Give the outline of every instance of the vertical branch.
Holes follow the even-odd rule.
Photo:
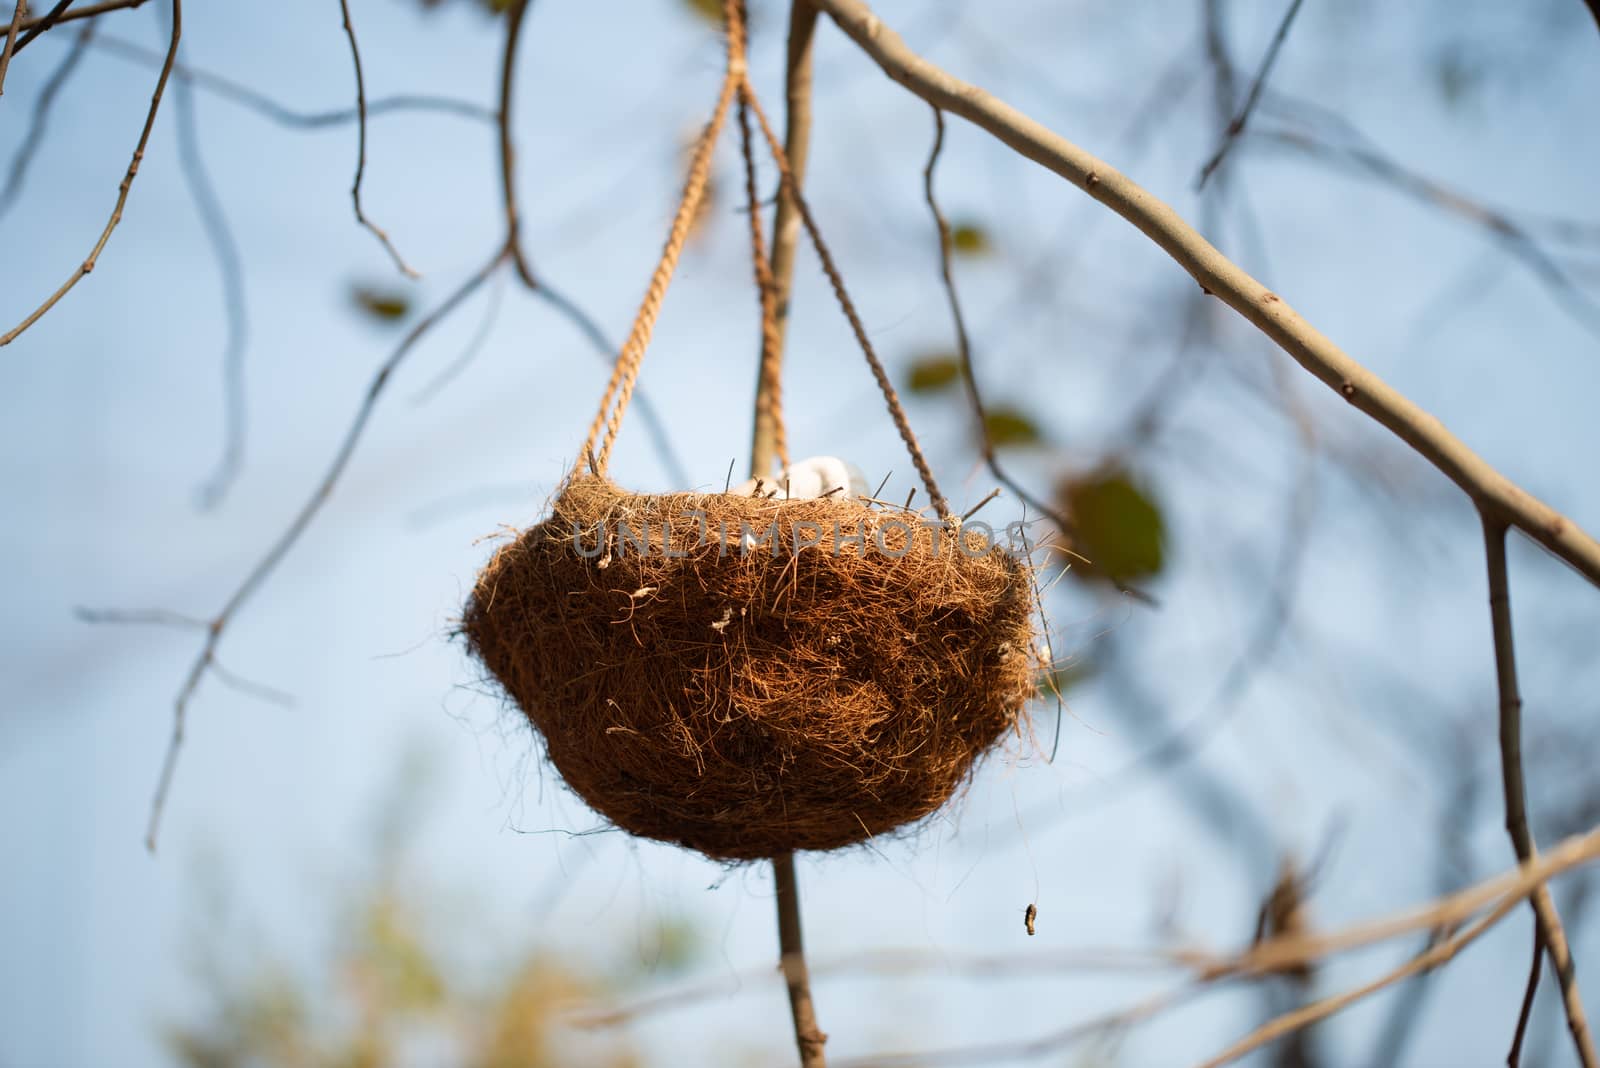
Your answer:
[[[1537,849],[1527,821],[1525,781],[1521,748],[1521,703],[1516,668],[1505,543],[1507,523],[1485,510],[1482,515],[1489,584],[1489,597],[1499,698],[1499,736],[1507,829],[1519,862],[1526,867],[1537,857]],[[1528,898],[1536,919],[1537,936],[1558,979],[1569,1028],[1580,1063],[1586,1068],[1600,1068],[1600,1060],[1588,1029],[1569,946],[1549,888],[1542,885]]]
[[[13,16],[7,30],[4,42],[0,47],[0,94],[3,94],[3,86],[17,37],[27,6],[27,0],[16,0]]]
[[[803,183],[808,160],[811,128],[812,66],[813,40],[819,10],[808,0],[791,0],[786,69],[786,108],[785,152],[797,191]],[[795,259],[802,222],[793,197],[783,195],[781,189],[775,212],[770,267],[774,316],[770,358],[763,360],[758,375],[756,408],[761,412],[763,398],[775,395],[776,383],[768,381],[781,372],[790,307]],[[755,478],[770,475],[776,446],[771,431],[763,432],[763,421],[758,414],[752,445],[752,468]]]
[[[511,121],[515,60],[529,0],[514,0],[506,12],[507,26],[500,73],[498,124],[503,204],[512,262],[519,278],[529,289],[537,291],[540,287],[522,249],[520,237],[520,217],[515,194],[515,154],[511,134]]]
[[[781,446],[776,409],[795,256],[801,224],[797,201],[809,147],[811,80],[811,45],[818,12],[808,0],[792,0],[787,68],[788,124],[786,134],[787,172],[779,193],[770,263],[760,264],[759,205],[752,194],[750,206],[757,285],[763,288],[762,350],[754,408],[751,477],[768,477]],[[826,1068],[825,1035],[818,1026],[804,950],[799,889],[793,852],[786,852],[772,858],[775,883],[781,969],[787,988],[795,1037],[802,1068]],[[751,190],[753,195],[753,170],[748,113],[755,101],[746,76],[741,74],[740,119]],[[726,0],[728,31],[741,66],[745,56],[743,0]]]
[[[368,118],[362,61],[350,13],[348,0],[339,0],[344,31],[349,41],[356,83],[358,128],[358,160],[351,192],[355,216],[358,222],[376,236],[401,272],[409,279],[421,276],[405,262],[385,231],[368,218],[363,211],[361,192],[366,160],[367,122]]]
[[[804,951],[799,905],[799,892],[793,854],[785,853],[773,858],[781,956],[780,964],[787,987],[802,1068],[826,1068],[824,1046],[828,1036],[819,1029],[809,986],[809,977]]]

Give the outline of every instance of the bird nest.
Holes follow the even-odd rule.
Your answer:
[[[684,845],[717,859],[739,861],[851,845],[917,821],[938,809],[967,781],[976,760],[1019,723],[1038,676],[1031,573],[1026,562],[993,541],[981,524],[938,523],[915,512],[836,497],[787,501],[722,494],[634,495],[600,476],[579,476],[564,486],[547,518],[498,550],[481,573],[466,606],[462,628],[470,648],[543,736],[549,757],[571,789],[606,818],[633,834]]]

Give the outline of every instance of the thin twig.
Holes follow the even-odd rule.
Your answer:
[[[1195,183],[1195,189],[1202,189],[1210,175],[1220,166],[1229,150],[1243,131],[1260,98],[1261,93],[1303,0],[1291,0],[1248,91],[1243,105],[1226,128],[1221,142],[1213,155],[1200,170]]]
[[[412,402],[419,406],[430,401],[463,371],[477,355],[490,335],[497,320],[504,292],[504,274],[496,272],[495,285],[490,288],[488,300],[478,329],[458,357],[445,367],[430,381],[412,397]]]
[[[16,0],[13,16],[7,30],[3,45],[0,45],[0,94],[3,94],[4,81],[8,70],[21,24],[27,8],[27,0]]]
[[[1339,166],[1382,182],[1417,201],[1451,214],[1483,229],[1498,244],[1517,258],[1545,288],[1562,310],[1593,336],[1600,337],[1600,306],[1533,234],[1536,227],[1554,238],[1571,242],[1592,243],[1598,238],[1593,224],[1567,219],[1534,219],[1524,224],[1507,211],[1468,197],[1443,183],[1418,172],[1365,144],[1333,144],[1300,131],[1275,128],[1252,131],[1249,140],[1289,147],[1311,159]]]
[[[282,126],[306,129],[324,128],[360,121],[360,110],[354,106],[318,111],[297,111],[279,103],[266,94],[208,70],[181,63],[174,66],[174,73],[188,77],[196,87],[216,94],[253,111]],[[366,111],[369,119],[400,112],[434,112],[476,120],[491,124],[495,122],[496,112],[473,101],[431,94],[397,94],[368,101]],[[108,34],[95,36],[94,47],[122,59],[153,66],[161,63],[161,54],[130,41]]]
[[[1227,303],[1323,383],[1406,442],[1480,504],[1507,519],[1596,585],[1600,585],[1600,542],[1490,466],[1435,419],[1358,363],[1273,293],[1224,256],[1167,205],[1114,168],[970,83],[964,82],[917,55],[860,0],[813,0],[890,76],[929,103],[970,120],[1022,154],[1067,179],[1137,227],[1194,277],[1203,289]]]
[[[344,31],[349,41],[356,84],[358,123],[358,159],[351,191],[355,219],[378,239],[403,275],[414,279],[421,276],[405,262],[386,232],[365,215],[362,204],[361,192],[366,162],[367,112],[363,66],[350,12],[348,0],[339,0]]]
[[[226,325],[226,337],[220,364],[223,394],[223,447],[215,469],[201,484],[196,494],[201,507],[208,509],[219,504],[239,474],[244,458],[248,414],[244,378],[244,360],[249,334],[248,314],[243,276],[243,260],[225,210],[205,168],[196,121],[193,88],[191,80],[179,72],[174,90],[180,164],[218,267]]]
[[[531,0],[515,0],[507,14],[506,37],[501,56],[497,108],[493,115],[498,134],[503,211],[511,260],[518,279],[534,295],[569,320],[588,341],[599,358],[610,365],[618,351],[594,318],[575,301],[534,270],[521,241],[521,219],[516,196],[516,155],[512,129],[515,63],[524,19]],[[656,409],[642,389],[636,391],[633,398],[666,475],[678,488],[690,485],[692,481]]]
[[[207,637],[175,698],[172,731],[151,805],[146,845],[154,853],[158,831],[183,743],[189,705],[200,682],[215,663],[219,642],[238,612],[283,560],[327,501],[348,464],[391,377],[422,337],[480,286],[505,259],[508,251],[503,247],[436,308],[417,322],[376,372],[336,453],[310,496],[269,549],[228,598],[219,612],[206,623]]]
[[[48,128],[50,114],[56,98],[64,84],[77,68],[93,35],[96,23],[90,22],[80,32],[61,62],[45,81],[36,100],[30,126],[14,155],[4,188],[0,190],[0,217],[4,216],[18,200],[28,171]]]
[[[74,0],[59,0],[42,18],[32,22],[22,34],[15,44],[14,53],[19,53],[35,39],[58,23]]]
[[[1401,966],[1367,983],[1337,995],[1322,999],[1284,1014],[1257,1029],[1217,1055],[1203,1062],[1199,1068],[1220,1068],[1261,1047],[1338,1013],[1359,1001],[1414,974],[1433,969],[1447,962],[1499,922],[1521,902],[1519,897],[1507,896],[1489,913],[1466,930],[1420,954]]]
[[[786,852],[772,859],[775,877],[780,949],[780,968],[787,986],[795,1035],[802,1068],[826,1068],[825,1045],[828,1036],[818,1027],[804,953],[798,887],[793,854]]]
[[[1522,1052],[1543,969],[1545,949],[1536,920],[1533,929],[1531,961],[1530,968],[1514,1031],[1512,1042],[1506,1060],[1507,1068],[1519,1068],[1522,1058]]]
[[[148,0],[106,0],[102,2],[58,13],[52,19],[52,13],[26,20],[23,24],[23,29],[30,30],[38,27],[62,24],[76,20],[92,18],[112,11],[133,9],[142,6]]]
[[[1486,512],[1482,515],[1499,705],[1499,732],[1506,827],[1517,858],[1525,867],[1532,864],[1539,854],[1527,821],[1525,782],[1522,757],[1521,701],[1517,677],[1505,543],[1506,523]],[[1559,982],[1568,1025],[1580,1063],[1586,1068],[1600,1067],[1600,1057],[1590,1035],[1568,943],[1555,903],[1547,887],[1538,887],[1529,900],[1535,916],[1538,936]]]
[[[505,14],[506,21],[505,38],[500,72],[499,101],[497,116],[503,207],[512,262],[518,276],[530,290],[537,290],[539,285],[522,249],[520,223],[515,184],[515,151],[511,133],[515,62],[522,26],[530,0],[514,0]]]
[[[18,325],[0,337],[0,347],[8,345],[36,322],[62,299],[79,281],[93,270],[100,255],[121,218],[134,180],[140,167],[165,89],[176,59],[182,28],[182,0],[171,0],[172,23],[168,48],[142,129],[129,165],[119,186],[117,198],[109,220],[89,255],[72,275],[48,298]]]

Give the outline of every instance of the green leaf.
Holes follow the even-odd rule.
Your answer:
[[[1064,482],[1058,491],[1059,503],[1074,527],[1074,549],[1089,559],[1090,564],[1075,566],[1074,571],[1124,584],[1157,575],[1164,568],[1165,524],[1159,505],[1124,471],[1114,470]]]
[[[987,255],[993,251],[993,246],[987,231],[979,224],[972,222],[962,222],[952,225],[951,237],[952,247],[956,255],[973,257]]]
[[[912,362],[906,382],[908,390],[913,393],[930,393],[942,390],[956,383],[960,376],[960,360],[955,354],[939,353],[922,357]]]
[[[411,307],[410,296],[396,290],[358,284],[352,287],[352,299],[357,308],[366,315],[381,322],[394,323],[406,317]]]
[[[989,407],[986,411],[985,426],[990,443],[997,448],[1004,447],[1037,444],[1042,438],[1040,430],[1030,417],[1016,409],[1003,407]]]

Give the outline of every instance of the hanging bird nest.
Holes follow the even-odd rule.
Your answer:
[[[462,627],[471,649],[543,735],[549,758],[572,789],[601,814],[632,834],[684,845],[721,860],[752,860],[794,850],[830,850],[883,834],[935,812],[966,781],[977,759],[1014,727],[1035,686],[1033,591],[1027,566],[982,531],[924,519],[921,514],[836,497],[788,501],[715,494],[632,495],[601,476],[579,476],[556,497],[550,516],[495,553],[473,590]]]
[[[1037,677],[1031,569],[974,523],[963,525],[940,492],[747,77],[731,4],[728,66],[715,109],[698,143],[669,236],[581,451],[586,465],[566,478],[546,518],[497,551],[478,577],[461,628],[472,651],[542,735],[549,758],[572,789],[606,818],[635,835],[686,845],[716,859],[735,861],[841,847],[892,831],[934,813],[967,780],[977,759],[1018,724]],[[754,116],[779,172],[782,192],[802,220],[932,503],[934,516],[843,495],[802,500],[732,494],[630,495],[606,478],[611,452],[665,294],[704,192],[715,140],[736,97],[744,141],[753,259],[762,309],[763,371],[758,420],[782,468],[788,467],[777,384],[776,296],[765,262],[749,117]]]

